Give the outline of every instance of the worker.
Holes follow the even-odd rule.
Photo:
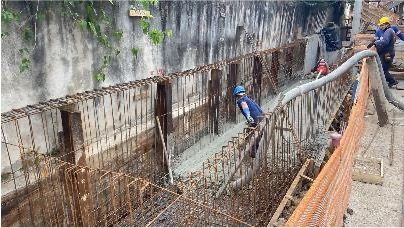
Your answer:
[[[247,96],[246,95],[246,91],[244,87],[240,85],[237,85],[233,90],[233,95],[236,96],[237,100],[237,105],[247,121],[250,126],[256,126],[262,119],[264,115],[262,110],[260,106],[253,100]]]
[[[249,126],[254,128],[257,127],[258,123],[264,118],[264,114],[260,106],[253,100],[246,95],[246,91],[244,87],[240,85],[237,85],[233,90],[233,94],[236,98],[237,100],[236,101],[237,105],[241,112],[244,116]],[[260,140],[261,140],[263,133],[261,129],[257,136],[254,140],[250,149],[250,157],[255,158],[256,153],[258,149]]]
[[[386,22],[386,21],[390,23],[391,26],[390,26],[393,30],[398,38],[403,41],[404,41],[404,34],[402,33],[397,25],[392,25],[390,19],[387,17],[382,17],[379,22],[380,23]],[[377,28],[375,32],[375,36],[374,38],[375,40],[379,40],[383,35],[384,31],[382,29],[378,28]],[[397,63],[395,63],[395,59],[393,59],[392,65],[396,65]],[[400,67],[402,63],[401,63],[397,64],[400,65]]]
[[[404,34],[402,33],[397,25],[391,25],[390,27],[392,28],[395,33],[395,34],[400,40],[404,41]],[[382,38],[384,32],[381,28],[377,28],[375,32],[375,36],[374,39],[376,40],[380,40],[378,39]],[[387,17],[383,17],[379,20],[379,24],[382,24],[388,22],[390,24],[391,24],[390,19]]]
[[[395,54],[394,46],[396,33],[394,31],[391,27],[389,19],[383,16],[379,21],[378,25],[383,32],[383,36],[378,40],[373,41],[372,43],[368,45],[368,48],[372,48],[374,45],[381,61],[381,62],[385,78],[390,88],[398,84],[398,81],[394,79],[394,77],[388,72],[392,64]]]

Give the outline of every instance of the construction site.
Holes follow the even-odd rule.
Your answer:
[[[177,42],[175,27],[173,41],[157,51],[151,48],[148,54],[163,56],[161,61],[144,57],[139,71],[142,77],[121,75],[117,84],[111,78],[86,89],[84,81],[76,82],[84,85],[74,90],[61,90],[74,84],[47,78],[31,84],[32,88],[14,78],[10,65],[9,50],[2,31],[2,96],[1,131],[1,226],[154,226],[400,226],[404,225],[404,41],[396,41],[394,62],[390,71],[399,83],[390,89],[385,79],[381,61],[376,51],[366,47],[372,42],[380,18],[386,16],[404,32],[403,11],[404,1],[357,1],[337,1],[262,2],[224,1],[190,2],[160,1],[149,11],[169,29],[171,21],[182,29],[197,22],[199,31],[211,35],[198,35],[200,44],[181,36]],[[235,100],[233,90],[236,85],[243,85],[248,96],[257,102],[264,112],[262,121],[253,127],[248,125]],[[47,61],[58,61],[59,55],[71,56],[70,49],[59,52],[44,52],[43,69],[32,67],[31,74],[45,75],[53,73],[65,78],[67,74],[78,74],[76,69],[67,68],[61,71]],[[52,17],[58,17],[56,12],[44,25],[35,24],[35,45],[45,48],[53,42],[73,42],[51,38]],[[119,7],[111,15],[122,11],[129,18],[135,16],[124,1],[98,2]],[[322,77],[313,70],[321,58],[328,62],[329,73]],[[116,64],[112,71],[116,74],[134,71],[130,66]],[[1,3],[8,11],[22,7],[24,3]],[[146,71],[156,66],[167,66],[164,71],[156,70],[149,76]],[[323,28],[331,28],[339,37],[329,38]],[[99,52],[92,50],[83,55],[88,59]],[[42,61],[40,54],[34,53],[33,63]],[[33,10],[46,7],[31,1]],[[52,83],[59,84],[45,92],[41,87],[52,87]],[[115,24],[129,27],[123,19]],[[187,50],[181,58],[176,49]],[[334,39],[335,46],[329,46],[327,39]],[[217,32],[207,31],[217,23]],[[191,40],[194,31],[184,31]],[[79,35],[73,30],[69,32],[78,40]],[[234,30],[235,39],[227,34]],[[68,33],[59,28],[55,33]],[[180,46],[189,41],[187,48]]]

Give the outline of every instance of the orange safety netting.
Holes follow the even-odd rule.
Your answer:
[[[346,129],[339,145],[314,182],[309,190],[287,222],[286,226],[343,226],[343,216],[348,204],[352,181],[353,158],[358,148],[364,125],[364,115],[369,95],[369,85],[368,64],[364,61],[360,76],[360,88],[357,94],[358,98],[352,109],[347,128]]]

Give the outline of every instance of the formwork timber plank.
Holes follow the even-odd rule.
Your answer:
[[[71,200],[72,207],[70,212],[76,219],[73,225],[80,226],[90,226],[94,223],[93,218],[90,214],[90,210],[92,203],[90,200],[86,200],[85,197],[89,192],[89,182],[86,168],[80,169],[66,173],[66,169],[62,167],[59,174],[62,180],[64,180],[63,187],[65,190],[66,198]],[[86,158],[84,146],[84,138],[83,134],[81,114],[80,112],[68,111],[61,109],[60,111],[61,115],[63,132],[63,144],[65,147],[63,151],[62,160],[63,160],[72,164],[77,164],[81,166],[86,166]]]
[[[155,135],[156,149],[155,158],[157,162],[159,171],[163,175],[169,172],[168,167],[168,162],[164,155],[165,148],[170,148],[168,140],[168,136],[173,130],[172,107],[172,85],[167,79],[166,81],[158,82],[157,85],[157,92],[155,106],[155,114],[156,120],[160,121],[162,133],[160,133],[157,127],[155,129]],[[157,126],[157,121],[155,125]],[[162,137],[162,139],[159,138]]]
[[[261,99],[262,83],[262,79],[263,73],[262,68],[262,64],[259,57],[257,56],[254,57],[253,76],[253,87],[254,91],[253,92],[257,101],[260,106],[261,104]]]
[[[371,184],[382,185],[384,180],[383,161],[382,159],[370,158],[356,158],[355,161],[355,165],[357,161],[358,161],[366,163],[380,167],[380,172],[377,174],[373,174],[360,171],[358,171],[354,165],[354,169],[352,173],[352,178],[354,181],[358,181]]]
[[[233,96],[232,92],[233,88],[237,85],[239,78],[239,65],[238,63],[234,63],[229,65],[229,73],[227,79],[227,86],[228,90],[227,93],[227,97],[228,103],[227,101],[228,109],[228,120],[234,122],[236,122],[236,106],[234,101],[233,100]]]
[[[210,118],[209,123],[210,121],[210,128],[212,133],[218,134],[220,133],[219,126],[219,116],[220,94],[220,80],[222,72],[221,70],[216,69],[212,69],[211,72],[211,80],[209,80],[208,88],[209,94],[209,108],[210,112],[209,114]]]
[[[303,179],[310,178],[305,175],[306,174],[307,174],[310,169],[313,165],[315,160],[309,159],[308,158],[302,167],[299,171],[295,178],[284,197],[278,207],[267,226],[270,227],[276,226],[276,223],[285,208],[286,205],[289,200],[292,200],[292,196],[293,196],[296,190],[300,188],[299,184],[300,185]]]
[[[272,79],[275,85],[273,86],[277,86],[279,84],[278,80],[278,76],[280,65],[279,59],[280,53],[280,52],[281,51],[277,50],[272,53],[272,59],[271,63],[270,76]]]

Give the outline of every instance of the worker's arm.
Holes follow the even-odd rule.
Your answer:
[[[392,25],[392,28],[396,35],[397,37],[398,35],[399,39],[404,41],[404,34],[402,33],[401,32],[399,28],[399,27],[394,25],[393,27]]]
[[[254,119],[251,117],[249,108],[246,102],[245,103],[244,101],[240,103],[240,106],[242,113],[248,122],[249,123],[254,123]]]
[[[400,32],[402,31],[398,31],[398,35],[396,32],[396,34],[400,39],[400,40],[404,41],[404,34],[402,33]]]
[[[379,38],[383,35],[383,31],[380,29],[376,29],[374,39],[375,41],[381,39]]]

